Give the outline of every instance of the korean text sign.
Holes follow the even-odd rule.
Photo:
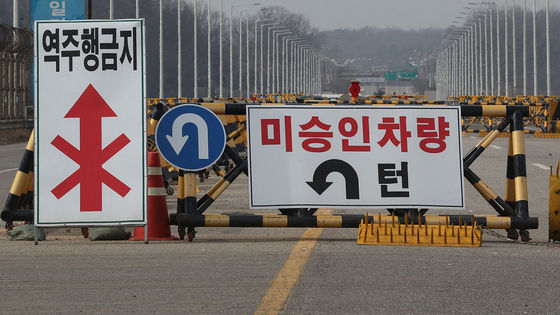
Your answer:
[[[42,226],[73,225],[142,225],[146,223],[147,197],[145,90],[144,20],[99,21],[88,20],[84,21],[35,21],[35,28],[35,155],[35,223]]]
[[[273,106],[247,106],[250,208],[338,207],[423,208],[464,209],[464,194],[460,114],[460,107],[448,106],[303,106],[299,105]]]

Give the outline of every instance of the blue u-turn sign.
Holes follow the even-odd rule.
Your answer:
[[[224,128],[219,118],[211,111],[201,106],[192,104],[176,106],[163,115],[158,124],[155,132],[156,144],[161,155],[172,165],[180,169],[188,171],[195,171],[204,169],[215,163],[223,153],[225,147],[226,137]]]

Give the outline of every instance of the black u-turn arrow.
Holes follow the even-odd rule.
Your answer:
[[[353,167],[345,161],[337,159],[331,159],[320,164],[317,168],[314,173],[312,182],[305,182],[320,195],[333,183],[325,181],[329,174],[333,172],[338,172],[343,175],[346,181],[346,199],[359,199],[359,182],[357,173]]]

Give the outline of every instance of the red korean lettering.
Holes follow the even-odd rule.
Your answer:
[[[419,138],[425,138],[420,141],[420,148],[424,151],[428,153],[439,153],[443,152],[446,148],[446,143],[444,139],[450,135],[449,130],[449,123],[445,121],[445,117],[438,117],[437,128],[436,125],[435,118],[417,118],[417,133]]]
[[[281,123],[280,119],[261,119],[261,141],[262,145],[280,145],[282,141],[280,134],[281,134]],[[291,120],[291,116],[284,116],[284,122],[285,140],[286,152],[292,152],[292,141]]]
[[[340,120],[338,127],[340,134],[344,137],[348,137],[348,138],[356,136],[359,130],[359,126],[357,121],[351,117],[345,117]],[[350,145],[350,139],[342,139],[342,152],[369,152],[371,149],[370,145]],[[362,140],[364,144],[370,144],[369,123],[369,116],[362,116]]]
[[[385,130],[385,133],[383,137],[378,143],[382,148],[390,141],[396,147],[401,146],[401,152],[408,152],[408,138],[411,137],[411,132],[407,130],[406,125],[406,116],[399,116],[399,123],[395,122],[395,117],[383,117],[382,122],[377,126],[381,130]],[[397,129],[399,132],[400,139],[397,139],[395,132]]]
[[[311,120],[307,123],[299,126],[303,131],[299,131],[299,137],[304,138],[308,138],[303,141],[302,144],[303,149],[310,152],[319,153],[328,151],[332,146],[330,142],[327,138],[333,138],[333,132],[327,132],[330,130],[331,126],[320,121],[318,116],[312,116]],[[325,131],[306,131],[316,126],[319,130],[320,129]]]

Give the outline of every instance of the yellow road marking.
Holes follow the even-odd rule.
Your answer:
[[[309,258],[311,253],[317,242],[324,228],[309,228],[303,234],[294,247],[284,265],[267,291],[254,314],[279,314],[283,309],[293,288],[298,281],[302,271]],[[328,215],[333,213],[332,209],[319,209],[316,215]]]

